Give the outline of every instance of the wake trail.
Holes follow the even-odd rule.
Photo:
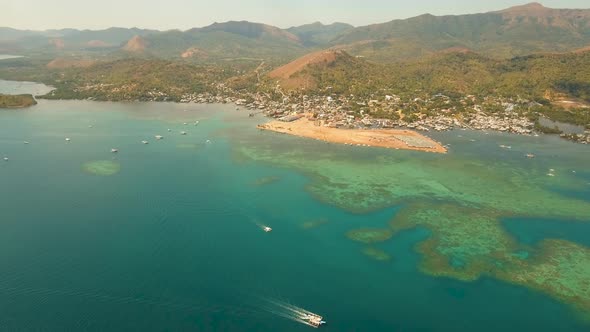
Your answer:
[[[313,315],[316,316],[316,314],[297,306],[291,304],[287,302],[276,299],[260,297],[263,302],[261,309],[276,316],[291,320],[292,321],[310,326],[315,327],[302,317],[309,315]]]

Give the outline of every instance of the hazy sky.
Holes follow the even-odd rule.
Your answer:
[[[0,25],[22,29],[77,28],[102,29],[113,26],[164,29],[186,29],[231,20],[245,20],[270,24],[285,28],[291,26],[320,21],[324,23],[345,22],[355,25],[363,25],[383,22],[399,18],[406,18],[426,13],[438,15],[472,13],[491,11],[526,3],[531,1],[505,0],[456,0],[452,1],[430,0],[242,0],[81,0],[0,0],[2,9],[0,13]],[[590,8],[590,0],[547,0],[541,1],[546,7],[561,8]]]

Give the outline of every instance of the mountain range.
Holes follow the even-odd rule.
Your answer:
[[[0,28],[0,53],[46,53],[57,54],[64,52],[86,56],[97,54],[128,54],[173,59],[180,58],[204,61],[233,58],[271,59],[290,60],[305,54],[328,48],[343,50],[354,56],[362,56],[377,62],[394,62],[457,49],[463,49],[484,54],[489,57],[500,58],[510,58],[534,53],[567,52],[590,47],[590,9],[549,9],[536,2],[525,5],[487,13],[463,15],[437,16],[427,14],[412,18],[358,27],[343,23],[325,25],[320,22],[284,29],[264,24],[244,21],[231,21],[183,31],[178,30],[162,31],[133,28],[111,28],[104,30],[82,30],[70,29],[35,31]]]

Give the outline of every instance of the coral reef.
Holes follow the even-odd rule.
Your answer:
[[[83,165],[83,170],[90,174],[102,176],[111,176],[118,173],[120,171],[121,167],[119,163],[115,161],[111,160],[100,160],[96,161],[92,161],[88,162]]]
[[[393,236],[393,231],[387,229],[362,228],[364,229],[358,229],[349,231],[345,234],[348,238],[354,241],[363,243],[367,244],[371,244],[385,241],[389,239]]]
[[[330,221],[324,218],[320,218],[320,219],[309,220],[302,223],[301,226],[302,228],[307,230],[310,229],[316,228],[318,227],[326,224]]]
[[[380,249],[373,247],[366,247],[361,250],[361,251],[364,255],[378,261],[389,261],[391,260],[391,256],[387,253]]]
[[[269,185],[276,182],[280,181],[280,177],[274,176],[266,176],[268,177],[263,177],[256,180],[253,183],[254,186],[262,186]]]
[[[418,226],[426,227],[434,234],[422,243],[418,244],[417,249],[424,257],[420,267],[426,273],[437,276],[445,276],[467,281],[477,280],[481,275],[486,274],[500,264],[507,254],[516,250],[517,245],[510,235],[505,232],[497,219],[498,215],[492,212],[471,208],[441,204],[416,204],[407,208],[391,221],[391,227],[396,233],[402,230]]]
[[[590,321],[590,248],[563,240],[548,239],[541,243],[534,257],[526,260],[511,260],[504,268],[495,270],[494,276],[501,280],[535,289],[574,306],[581,314],[583,318]]]
[[[590,155],[582,153],[561,153],[561,149],[575,149],[565,145],[549,147],[523,137],[512,144],[523,154],[533,151],[549,156],[560,155],[560,158],[517,158],[504,151],[496,150],[483,140],[480,147],[464,147],[443,156],[406,151],[384,152],[370,149],[351,154],[349,148],[310,143],[302,145],[300,140],[273,136],[270,140],[257,136],[247,144],[240,144],[235,153],[239,160],[250,160],[298,171],[311,179],[305,189],[316,199],[354,213],[365,213],[402,204],[403,208],[390,223],[390,230],[376,229],[360,229],[348,231],[347,237],[355,241],[368,244],[389,240],[402,230],[418,227],[427,228],[432,235],[415,246],[415,250],[423,256],[419,267],[424,273],[470,281],[486,276],[539,291],[573,306],[585,317],[590,317],[590,253],[589,248],[564,240],[547,240],[531,248],[517,242],[502,226],[500,219],[507,217],[536,217],[568,220],[572,222],[590,222],[590,201],[581,194],[587,191],[587,180],[580,179],[581,165],[590,164]],[[364,254],[379,256],[376,248],[363,249]],[[556,176],[547,177],[547,169],[555,169]]]

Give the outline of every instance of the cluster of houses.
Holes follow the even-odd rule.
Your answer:
[[[458,128],[465,128],[479,130],[491,130],[526,135],[534,134],[535,124],[526,116],[528,109],[539,105],[526,99],[490,97],[479,98],[471,95],[453,98],[440,94],[430,96],[422,95],[418,97],[402,97],[392,94],[373,95],[368,98],[332,94],[324,95],[309,95],[298,93],[286,94],[277,87],[275,92],[248,92],[236,91],[221,83],[214,85],[213,93],[191,93],[182,95],[180,99],[181,103],[234,103],[240,108],[252,110],[252,115],[259,113],[284,121],[293,121],[305,115],[314,120],[316,125],[337,128],[407,128],[425,131],[435,130],[442,131]],[[584,143],[590,143],[590,133],[569,135],[565,138]],[[155,101],[168,99],[165,93],[155,91],[148,94]]]
[[[518,111],[531,106],[531,102],[527,100],[511,100],[489,97],[479,100],[474,96],[464,96],[457,102],[452,102],[450,98],[441,94],[435,95],[428,98],[412,98],[405,101],[400,96],[387,94],[381,97],[364,100],[350,96],[318,96],[302,95],[288,96],[281,92],[281,99],[266,93],[238,93],[219,83],[218,90],[222,92],[215,95],[209,93],[186,95],[180,100],[184,102],[213,103],[233,103],[241,107],[262,112],[267,116],[284,121],[292,121],[300,118],[305,114],[315,121],[316,125],[337,128],[408,128],[425,131],[433,130],[442,131],[458,128],[466,128],[480,130],[493,130],[528,135],[533,133],[534,123]],[[421,115],[417,117],[410,117],[404,114],[403,109],[417,110]],[[486,112],[487,105],[495,105],[494,112]],[[457,111],[457,105],[462,106],[461,112]],[[386,117],[378,116],[384,114],[390,115]],[[429,112],[422,113],[422,109]]]

